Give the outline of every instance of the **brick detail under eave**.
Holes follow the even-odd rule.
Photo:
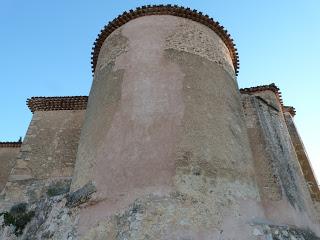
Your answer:
[[[281,105],[283,113],[284,112],[288,112],[293,116],[297,115],[296,114],[295,108],[291,106],[284,106],[283,104],[282,95],[279,88],[273,83],[272,83],[268,85],[262,85],[253,87],[245,88],[241,88],[240,91],[241,94],[251,94],[259,92],[267,91],[268,90],[274,92],[278,100]]]
[[[296,111],[294,107],[290,106],[283,106],[283,111],[286,112],[290,113],[293,118],[296,114]]]
[[[20,141],[16,142],[0,142],[0,148],[17,148],[21,147],[22,142]]]
[[[27,100],[27,105],[33,114],[36,111],[46,111],[67,110],[82,110],[86,109],[88,100],[88,96],[66,96],[62,97],[32,97],[28,99]]]

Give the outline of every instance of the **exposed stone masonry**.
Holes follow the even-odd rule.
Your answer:
[[[38,199],[47,190],[49,186],[59,183],[63,184],[65,183],[70,185],[70,181],[72,176],[78,142],[84,114],[84,110],[51,110],[45,109],[42,111],[35,110],[31,122],[19,152],[16,157],[14,166],[11,170],[5,187],[1,195],[4,200],[1,205],[4,207],[10,203],[27,202],[32,202]]]
[[[2,191],[4,187],[8,180],[11,170],[14,166],[16,163],[16,159],[19,153],[21,145],[20,141],[16,142],[0,142],[0,165],[0,192]],[[1,199],[0,197],[0,201],[1,203]]]
[[[311,196],[315,201],[320,202],[320,194],[319,185],[315,177],[313,170],[311,166],[307,155],[301,139],[299,135],[295,125],[293,119],[292,119],[295,113],[295,111],[290,107],[287,112],[284,113],[284,117],[287,125],[296,154],[306,181],[308,187],[310,192]]]

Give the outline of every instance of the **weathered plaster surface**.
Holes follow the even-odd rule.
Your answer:
[[[14,165],[15,165],[16,159],[20,150],[20,148],[16,147],[0,147],[0,161],[1,165],[0,172],[0,192],[1,192],[8,180],[9,176],[10,173]]]
[[[238,90],[230,57],[215,33],[198,23],[172,16],[148,16],[131,21],[115,31],[106,41],[98,61],[100,67],[96,70],[94,82],[90,93],[88,107],[79,147],[72,190],[76,190],[92,180],[98,189],[87,206],[80,210],[79,233],[83,236],[91,228],[88,239],[98,234],[97,223],[105,225],[107,234],[124,234],[118,239],[124,239],[127,233],[130,239],[141,239],[148,235],[153,239],[183,238],[209,239],[219,235],[226,237],[236,237],[241,229],[249,229],[248,221],[255,217],[262,217],[262,211],[259,206],[259,193],[254,179],[253,164]],[[139,202],[146,215],[139,220],[133,218],[123,225],[114,225],[112,220],[122,212],[126,212],[135,201]],[[240,239],[254,239],[249,230],[243,233]],[[136,224],[136,228],[126,233],[127,224]],[[107,48],[109,42],[116,50],[112,51]]]
[[[102,74],[96,74],[91,89],[84,121],[85,123],[82,128],[78,151],[77,154],[77,163],[75,166],[75,173],[73,177],[73,182],[72,186],[73,190],[83,186],[89,181],[94,173],[92,171],[97,157],[96,148],[100,146],[112,122],[114,113],[119,106],[119,101],[121,97],[121,90],[124,70],[114,70],[114,60],[120,53],[124,53],[126,48],[126,38],[121,33],[121,29],[117,29],[108,39],[110,39],[110,45],[114,46],[117,51],[110,49],[105,43],[101,51],[102,59],[106,59],[106,63],[102,62],[99,58],[97,71]],[[105,169],[101,168],[101,171],[106,171]],[[115,47],[118,43],[120,47]],[[107,54],[109,58],[105,58]]]

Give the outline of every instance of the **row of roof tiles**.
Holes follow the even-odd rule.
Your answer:
[[[284,112],[288,112],[293,116],[297,115],[296,114],[295,108],[291,106],[284,106],[283,104],[282,95],[279,88],[273,83],[272,83],[268,85],[262,85],[254,87],[240,89],[240,93],[244,94],[248,94],[253,93],[266,91],[268,90],[274,92],[278,100],[282,107],[282,109]]]
[[[20,141],[16,141],[18,142],[0,142],[0,149],[1,147],[3,148],[7,148],[11,147],[9,148],[15,147],[13,148],[18,147],[16,148],[21,147],[22,142]]]
[[[31,111],[33,113],[37,111],[46,111],[69,110],[86,110],[88,101],[88,96],[58,96],[56,97],[32,97],[27,100],[27,105]],[[268,90],[274,92],[282,106],[282,110],[289,113],[294,117],[296,113],[294,107],[288,106],[283,106],[283,102],[281,97],[281,93],[278,87],[273,83],[272,84],[240,89],[240,94],[252,94],[257,92],[268,91]],[[0,142],[0,147],[21,147],[21,141],[16,142]]]
[[[82,110],[86,109],[88,100],[88,96],[64,96],[62,97],[34,97],[27,99],[27,104],[31,112],[40,111],[68,110]],[[240,89],[240,93],[245,94],[249,94],[257,92],[267,91],[268,90],[274,92],[278,99],[284,110],[291,113],[293,115],[295,115],[295,108],[287,106],[283,106],[283,103],[280,90],[273,82],[272,84]]]
[[[191,10],[190,8],[186,8],[176,5],[148,5],[136,8],[135,10],[130,10],[129,12],[125,12],[106,25],[104,27],[100,32],[94,43],[91,60],[92,68],[92,72],[94,73],[96,66],[98,58],[99,53],[104,41],[112,32],[126,23],[130,21],[139,17],[151,15],[169,15],[181,17],[193,20],[202,24],[208,27],[214,31],[222,40],[225,44],[229,50],[236,74],[237,76],[239,69],[239,59],[236,47],[230,34],[221,26],[219,22],[215,21],[207,15],[204,15],[196,10]]]
[[[31,111],[32,113],[36,111],[44,111],[65,110],[81,110],[86,109],[88,100],[88,96],[64,96],[62,97],[34,97],[27,99],[27,105]]]
[[[268,90],[274,92],[278,99],[281,104],[283,104],[281,93],[279,88],[273,83],[272,83],[268,85],[263,85],[252,87],[246,88],[242,88],[241,87],[240,92],[246,94],[244,93],[249,93],[260,92]]]

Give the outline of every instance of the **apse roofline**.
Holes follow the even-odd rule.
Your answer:
[[[221,39],[227,47],[229,51],[233,64],[236,75],[238,75],[239,67],[239,59],[237,50],[232,38],[230,34],[221,26],[219,22],[215,21],[207,15],[203,15],[203,13],[196,10],[191,10],[190,8],[186,8],[176,5],[169,5],[148,5],[136,8],[135,10],[129,10],[129,12],[124,12],[112,21],[105,25],[96,39],[93,46],[91,56],[92,71],[94,75],[94,73],[98,59],[99,53],[104,42],[107,37],[114,31],[118,28],[130,21],[137,18],[145,16],[158,15],[170,15],[190,19],[194,21],[198,22],[208,27],[214,31]]]

